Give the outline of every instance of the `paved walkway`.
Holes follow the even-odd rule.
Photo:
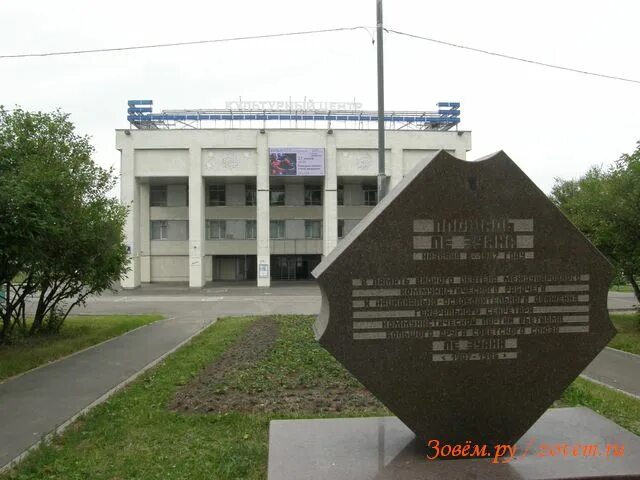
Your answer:
[[[29,372],[0,384],[0,470],[38,442],[44,436],[54,431],[94,404],[99,402],[128,380],[186,342],[190,338],[222,316],[255,314],[260,315],[284,313],[299,314],[316,314],[320,308],[320,293],[316,283],[278,283],[269,289],[259,289],[251,285],[211,285],[202,290],[192,291],[181,285],[150,286],[133,291],[126,291],[90,299],[85,307],[74,312],[78,314],[124,314],[161,313],[170,318],[156,322],[59,361]],[[636,395],[640,395],[640,356],[633,356],[607,348],[585,369],[585,376]],[[609,307],[616,310],[627,310],[632,308],[635,301],[630,294],[610,294]]]
[[[631,354],[618,350],[606,347],[591,363],[583,372],[583,376],[587,378],[635,396],[640,400],[640,356]]]
[[[189,338],[211,322],[213,317],[206,320],[196,319],[187,320],[169,319],[156,322],[59,361],[37,369],[0,384],[0,466],[7,464],[43,437],[68,421],[111,390]]]
[[[609,292],[608,299],[608,307],[610,311],[631,311],[636,310],[640,307],[633,293],[625,292]]]

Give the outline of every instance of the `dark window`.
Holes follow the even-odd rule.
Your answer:
[[[339,219],[338,221],[337,230],[337,237],[339,238],[343,238],[344,236],[344,221],[343,219]]]
[[[188,240],[189,221],[185,220],[153,220],[151,223],[151,240],[158,240],[181,241]]]
[[[164,220],[156,220],[151,222],[151,240],[168,240],[168,222]]]
[[[364,201],[364,205],[369,206],[375,206],[377,203],[377,187],[373,186],[363,186]]]
[[[318,239],[322,238],[322,222],[319,220],[305,220],[305,239]]]
[[[270,239],[285,239],[285,220],[276,220],[274,221],[270,221]]]
[[[305,205],[322,205],[322,185],[304,185],[304,197]]]
[[[285,189],[284,185],[275,185],[270,187],[270,205],[281,206],[285,205]]]
[[[167,185],[151,185],[150,190],[150,206],[156,206],[167,207]]]
[[[343,185],[339,185],[337,189],[337,205],[344,205],[344,187]]]
[[[256,204],[256,185],[250,184],[246,184],[245,187],[245,205],[248,206],[255,206]]]
[[[226,239],[226,220],[207,220],[206,225],[206,239]]]
[[[248,239],[256,239],[257,235],[257,227],[256,220],[246,220],[245,229],[245,238]]]
[[[209,185],[208,190],[208,206],[226,206],[226,189],[224,184],[215,184],[213,185]]]

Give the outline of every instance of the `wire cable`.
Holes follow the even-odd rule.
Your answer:
[[[0,55],[0,60],[6,59],[44,57],[125,51],[160,48],[239,41],[297,36],[352,31],[360,29],[364,30],[371,36],[370,27],[362,26],[352,26],[313,30],[257,35],[221,38],[216,39],[131,46],[51,52],[29,53],[6,55]],[[385,27],[386,32],[410,38],[474,52],[529,64],[612,80],[622,81],[630,83],[640,84],[640,80],[611,75],[558,65],[548,63],[493,51],[463,45]]]
[[[507,59],[531,64],[551,68],[587,75],[603,78],[633,83],[640,84],[640,80],[633,79],[610,75],[578,69],[543,62],[496,52],[467,46],[413,34],[392,29],[386,28],[388,32],[403,36],[426,41],[447,46],[475,52]]]
[[[42,57],[85,54],[137,50],[159,48],[182,46],[204,44],[208,44],[261,39],[318,34],[348,31],[363,29],[370,34],[368,28],[364,26],[356,26],[352,27],[341,27],[335,28],[281,33],[257,35],[250,36],[230,37],[217,39],[179,42],[119,47],[65,51],[34,53],[30,53],[7,55],[0,55],[0,59]]]

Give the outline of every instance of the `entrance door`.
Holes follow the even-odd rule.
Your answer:
[[[236,257],[220,257],[220,280],[236,280]]]
[[[271,277],[274,280],[306,280],[312,278],[311,272],[317,265],[320,261],[320,255],[275,255],[271,257],[271,268],[272,272]]]
[[[257,263],[255,255],[251,256],[242,255],[240,256],[212,256],[212,280],[217,281],[236,281],[256,279]]]
[[[292,280],[296,279],[296,274],[297,258],[295,257],[287,257],[287,280]]]

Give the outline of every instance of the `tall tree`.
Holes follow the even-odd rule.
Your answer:
[[[5,298],[0,305],[2,320],[1,338],[6,341],[16,325],[27,331],[25,300],[34,294],[38,301],[29,331],[34,334],[45,328],[58,329],[72,308],[92,294],[98,294],[107,288],[125,272],[127,260],[124,246],[123,229],[127,210],[108,195],[115,182],[112,170],[105,170],[94,163],[92,158],[93,149],[87,137],[78,135],[68,116],[58,111],[51,113],[30,113],[20,109],[9,111],[0,108],[0,235],[0,282],[4,286]]]
[[[615,265],[621,274],[632,287],[636,297],[640,301],[640,141],[636,149],[632,154],[623,154],[612,167],[605,169],[601,167],[593,167],[583,176],[576,180],[568,180],[557,179],[551,193],[551,199]]]

